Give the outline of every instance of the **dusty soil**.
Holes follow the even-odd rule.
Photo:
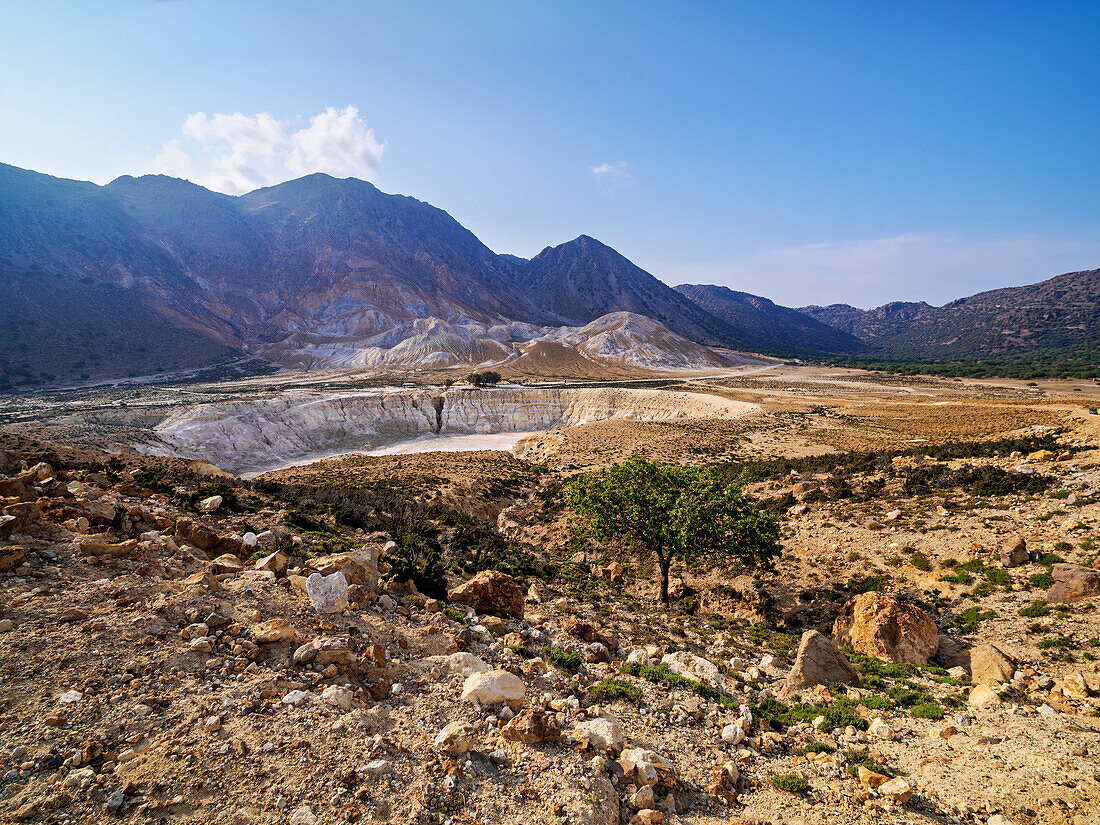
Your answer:
[[[94,406],[117,430],[101,430],[83,401],[58,414],[59,399],[45,399],[31,412],[8,409],[0,442],[20,463],[1,475],[0,510],[17,514],[18,526],[0,544],[0,820],[36,822],[155,821],[218,822],[621,823],[638,816],[638,786],[618,761],[582,734],[584,720],[612,717],[622,725],[627,747],[651,749],[675,769],[653,797],[662,818],[673,823],[808,823],[953,822],[1082,825],[1100,820],[1100,694],[1068,687],[1080,672],[1094,685],[1100,659],[1100,596],[1066,605],[1044,604],[1053,556],[1095,568],[1100,540],[1100,418],[1085,412],[1100,399],[1094,384],[956,382],[784,367],[735,378],[693,380],[678,387],[759,403],[762,413],[732,422],[600,423],[555,432],[525,445],[519,457],[496,452],[336,458],[243,483],[198,463],[95,450],[156,414],[152,397],[99,398]],[[691,464],[834,454],[838,466],[789,464],[749,484],[747,493],[782,512],[784,553],[772,572],[677,573],[684,597],[671,609],[656,605],[652,563],[579,539],[561,487],[574,474],[635,452]],[[940,658],[927,667],[899,668],[854,658],[865,682],[856,692],[822,686],[800,697],[811,709],[798,721],[765,715],[770,702],[799,707],[783,684],[803,629],[829,631],[843,603],[865,588],[897,593],[928,612],[941,634]],[[319,614],[295,577],[331,551],[383,548],[411,524],[441,546],[448,585],[458,585],[482,565],[509,570],[527,594],[523,619],[502,619],[434,601],[388,578],[385,549],[379,585],[359,588],[345,612]],[[561,740],[524,744],[501,735],[509,711],[463,701],[458,649],[520,677],[525,707],[545,712],[562,730]],[[971,706],[968,673],[947,672],[952,653],[992,642],[1014,660],[1018,673],[983,705]],[[999,454],[912,458],[913,447],[1049,434],[1059,445],[1055,457]],[[625,659],[652,661],[684,651],[720,666],[718,693],[627,668]],[[983,466],[1019,478],[1049,479],[1033,491],[989,492],[950,479]],[[863,758],[909,783],[912,798],[898,802],[849,774]],[[294,652],[313,640],[334,638],[347,644],[332,663],[295,661]],[[469,722],[465,754],[435,746],[438,731],[454,721]],[[1019,535],[1035,557],[1005,570],[997,551]],[[289,553],[287,575],[251,570],[276,545]],[[363,504],[361,525],[348,523],[323,490]],[[898,450],[881,461],[848,465],[847,450]],[[284,619],[292,635],[262,643],[259,624]],[[637,693],[610,699],[595,687],[615,678]],[[772,778],[793,773],[806,780],[801,793],[777,789]],[[813,728],[812,717],[827,711],[858,725]],[[740,718],[747,738],[731,745],[719,733]],[[741,779],[716,786],[714,772],[730,760]],[[889,739],[859,730],[880,715],[892,731]],[[197,508],[214,492],[226,498],[211,514]],[[102,556],[86,549],[94,536],[114,549]],[[405,522],[382,512],[410,501]],[[906,488],[922,478],[946,479],[941,487]],[[189,523],[207,527],[201,551]],[[607,565],[624,562],[621,581]]]

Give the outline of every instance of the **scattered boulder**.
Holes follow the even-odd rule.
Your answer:
[[[1019,536],[1013,536],[1006,540],[1000,549],[1000,560],[1003,567],[1008,568],[1012,568],[1020,566],[1028,562],[1029,556],[1024,537]]]
[[[906,780],[900,777],[896,777],[884,783],[878,789],[879,793],[896,805],[904,805],[912,798],[912,789]]]
[[[997,692],[990,686],[986,684],[978,684],[972,690],[966,702],[973,707],[980,707],[992,703],[999,702],[999,697]]]
[[[461,696],[462,700],[467,701],[475,700],[482,705],[508,704],[515,711],[523,705],[525,690],[523,682],[510,672],[502,670],[491,670],[472,674],[465,679]]]
[[[363,549],[314,558],[309,561],[308,569],[316,572],[322,576],[330,576],[337,572],[342,573],[349,585],[355,585],[375,591],[378,586],[379,572],[377,566],[378,553],[376,547],[365,547]]]
[[[790,690],[799,690],[837,682],[858,687],[861,684],[859,674],[831,639],[815,630],[808,630],[802,635],[794,664],[786,680],[786,687]]]
[[[12,534],[18,526],[19,521],[14,515],[0,515],[0,541],[5,541],[9,540]]]
[[[1053,603],[1069,603],[1100,595],[1100,571],[1080,565],[1067,563],[1058,563],[1053,565],[1052,574],[1054,581],[1048,592],[1047,601]]]
[[[1016,663],[993,644],[980,644],[971,649],[969,667],[972,681],[976,684],[986,684],[991,685],[1010,682],[1016,670]]]
[[[313,573],[306,580],[307,591],[312,604],[317,613],[340,613],[348,607],[348,581],[343,572],[338,571],[324,577],[319,573]]]
[[[524,607],[524,594],[509,575],[493,570],[483,570],[461,585],[449,591],[448,597],[451,602],[467,605],[480,612],[486,612],[522,620]]]
[[[354,701],[354,693],[348,688],[336,685],[330,685],[324,689],[321,695],[322,701],[329,705],[346,710],[350,710]]]
[[[211,562],[211,569],[216,573],[229,573],[233,574],[240,573],[244,568],[244,563],[233,554],[227,553],[219,556]]]
[[[449,723],[438,732],[433,741],[433,745],[436,749],[448,754],[457,756],[467,753],[471,747],[470,738],[473,732],[472,726],[465,722],[457,720]]]
[[[276,551],[258,560],[254,566],[255,570],[265,571],[273,573],[277,576],[282,576],[288,568],[289,560],[286,554],[280,551]],[[248,546],[247,542],[244,543]]]
[[[560,738],[561,732],[557,722],[553,716],[542,711],[528,708],[522,710],[507,723],[501,730],[501,734],[505,739],[526,744],[533,744],[545,741],[556,741]]]
[[[680,651],[675,653],[667,654],[662,658],[661,663],[679,675],[699,681],[720,690],[724,684],[724,679],[721,673],[715,665],[709,661],[685,651]]]
[[[927,613],[888,594],[869,591],[854,598],[845,604],[833,627],[833,639],[839,647],[848,647],[860,653],[896,663],[925,664],[936,652],[938,645],[938,632],[935,623]]]
[[[197,510],[206,514],[211,514],[217,511],[221,506],[223,502],[223,497],[219,495],[214,495],[201,500],[195,505]]]
[[[252,630],[255,641],[260,644],[292,642],[295,634],[294,627],[284,618],[274,618],[253,626]]]
[[[597,750],[618,753],[624,745],[624,734],[622,724],[616,719],[606,716],[578,723],[575,729],[578,738],[584,738]]]

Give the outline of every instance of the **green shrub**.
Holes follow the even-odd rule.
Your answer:
[[[919,570],[926,572],[931,571],[932,567],[931,561],[927,555],[921,552],[917,551],[910,556],[910,563]]]
[[[836,748],[826,743],[814,741],[807,744],[804,749],[806,753],[835,753]]]
[[[568,651],[562,648],[553,648],[548,646],[544,650],[544,659],[551,664],[573,673],[578,671],[582,663],[580,655],[574,652]]]
[[[910,710],[911,715],[915,717],[936,720],[940,720],[944,718],[944,711],[942,706],[937,701],[932,700],[914,704]]]
[[[619,699],[625,700],[636,706],[643,703],[643,694],[639,688],[624,680],[608,678],[591,687],[587,692],[587,696],[590,700],[600,703],[609,703]]]
[[[771,776],[771,784],[778,790],[785,791],[790,793],[799,794],[805,793],[809,787],[808,781],[802,776],[798,774],[782,774]]]
[[[1019,610],[1019,615],[1024,617],[1035,618],[1046,616],[1050,613],[1047,601],[1042,599],[1033,601],[1027,606]]]

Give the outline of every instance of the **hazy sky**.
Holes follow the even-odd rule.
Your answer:
[[[949,0],[945,2],[560,2],[278,2],[271,0],[0,1],[0,162],[103,183],[120,174],[167,171],[231,193],[317,170],[368,178],[386,191],[410,194],[446,209],[496,251],[529,256],[584,232],[599,238],[667,282],[719,282],[791,305],[843,301],[866,307],[894,299],[944,301],[983,289],[1032,282],[1072,269],[1100,267],[1100,2]]]

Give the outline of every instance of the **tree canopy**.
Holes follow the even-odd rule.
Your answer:
[[[622,463],[579,477],[569,486],[568,501],[598,541],[621,546],[655,558],[660,570],[660,599],[667,605],[669,570],[678,558],[688,570],[723,569],[738,563],[753,567],[769,565],[780,551],[778,520],[741,495],[739,486],[723,482],[713,470],[662,464],[635,456]]]

